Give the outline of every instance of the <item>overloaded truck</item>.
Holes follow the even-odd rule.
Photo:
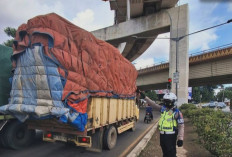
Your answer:
[[[33,140],[35,136],[35,130],[31,130],[27,129],[27,125],[24,123],[20,122],[11,115],[9,114],[5,114],[5,115],[0,113],[0,145],[6,147],[12,148],[15,149],[19,149],[23,147],[28,146]],[[0,45],[0,65],[1,69],[0,76],[0,106],[8,103],[8,99],[10,96],[10,94],[11,84],[9,79],[12,77],[11,69],[12,71],[12,65],[10,59],[10,58],[12,54],[12,48],[6,46]]]
[[[139,110],[135,102],[136,96],[136,84],[137,72],[134,66],[128,60],[124,58],[116,48],[109,44],[96,38],[90,33],[85,30],[74,25],[56,14],[52,13],[50,14],[38,16],[29,20],[26,24],[21,25],[17,30],[13,48],[13,53],[11,57],[13,68],[13,73],[12,86],[8,102],[4,106],[0,107],[0,112],[4,114],[9,114],[28,126],[28,130],[33,130],[38,129],[43,131],[43,140],[51,142],[59,141],[68,142],[72,142],[78,146],[82,146],[94,151],[101,151],[102,148],[111,149],[115,146],[117,139],[117,135],[125,131],[130,130],[134,131],[136,122],[139,117]]]

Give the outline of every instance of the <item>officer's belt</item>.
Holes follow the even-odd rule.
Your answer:
[[[175,131],[160,131],[160,134],[175,134]]]

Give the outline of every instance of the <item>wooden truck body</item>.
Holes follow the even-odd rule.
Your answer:
[[[135,130],[135,124],[139,117],[139,110],[136,104],[134,99],[119,99],[99,97],[93,97],[89,99],[87,111],[88,117],[88,121],[84,132],[80,132],[75,128],[70,125],[62,123],[55,119],[40,120],[32,121],[28,121],[28,125],[30,129],[38,129],[44,131],[43,136],[43,140],[51,142],[59,141],[68,142],[74,142],[77,146],[81,146],[85,147],[89,150],[96,151],[100,151],[104,148],[107,149],[111,149],[115,146],[117,139],[117,134],[119,134],[130,129],[133,131]]]

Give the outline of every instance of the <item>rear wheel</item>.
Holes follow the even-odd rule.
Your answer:
[[[135,126],[136,128],[136,123],[134,121],[134,126],[129,130],[133,132],[136,130]]]
[[[8,146],[13,149],[20,149],[29,146],[33,141],[35,137],[35,130],[31,130],[27,129],[27,125],[18,121],[12,121],[7,127],[5,131],[5,136],[4,138]]]
[[[104,148],[110,150],[115,147],[117,140],[117,132],[115,127],[114,126],[110,126],[109,128],[105,130],[103,138],[103,144]]]
[[[6,124],[0,132],[0,145],[3,147],[7,148],[8,145],[6,139],[6,135],[5,137],[6,133],[6,129],[7,125]]]

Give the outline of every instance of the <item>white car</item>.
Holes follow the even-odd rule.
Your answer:
[[[221,109],[226,107],[226,104],[223,102],[219,102],[217,105],[218,108],[222,108]]]
[[[213,102],[212,100],[209,104],[210,109],[211,108],[213,108],[217,107],[218,102]]]
[[[202,106],[202,108],[209,107],[209,103],[207,103],[200,106]]]

